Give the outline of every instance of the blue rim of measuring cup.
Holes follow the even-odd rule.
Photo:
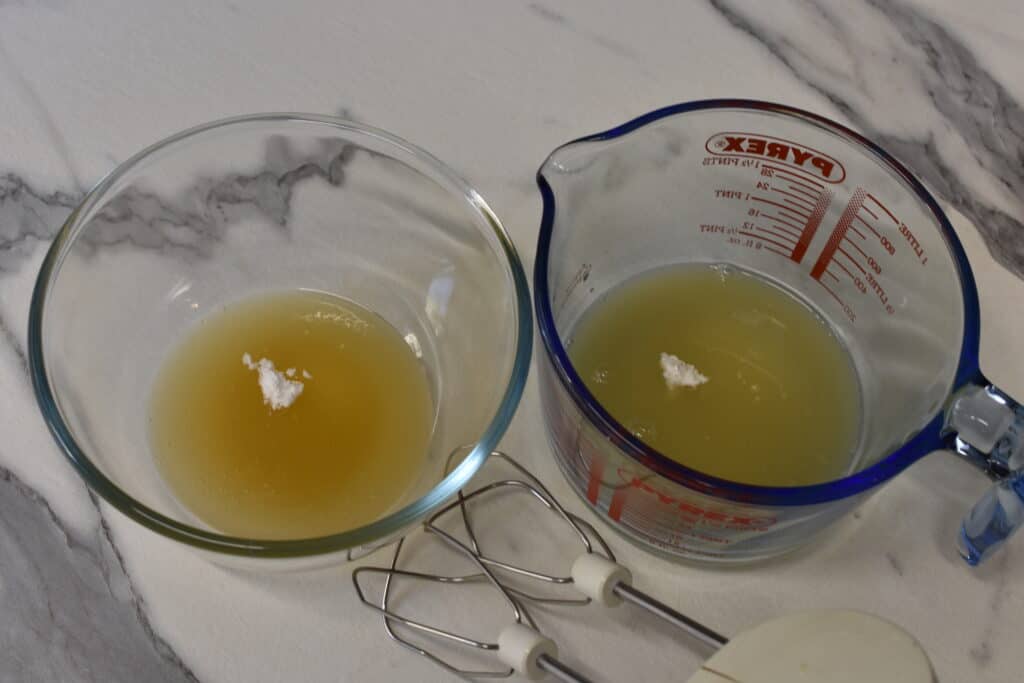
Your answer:
[[[758,100],[738,99],[709,99],[676,104],[652,111],[606,131],[579,138],[556,148],[541,165],[535,177],[544,203],[534,269],[534,300],[538,327],[545,349],[559,379],[583,414],[628,457],[674,482],[703,493],[746,503],[791,506],[825,503],[862,493],[888,480],[927,454],[943,447],[944,410],[939,410],[920,431],[883,459],[860,471],[839,479],[810,486],[792,487],[766,487],[739,483],[711,476],[673,461],[635,437],[603,408],[588,389],[572,365],[556,328],[550,304],[548,280],[549,254],[556,212],[554,193],[543,172],[549,161],[563,149],[582,143],[612,140],[667,117],[706,109],[737,109],[766,112],[802,120],[851,140],[899,176],[928,208],[938,225],[958,270],[964,315],[962,343],[951,392],[981,377],[978,362],[980,317],[976,284],[964,250],[949,221],[936,200],[910,170],[879,146],[858,133],[825,117],[787,105]]]
[[[419,147],[381,129],[331,116],[288,112],[272,112],[231,117],[195,126],[159,141],[135,154],[100,180],[71,213],[46,252],[33,289],[28,322],[28,363],[32,383],[41,413],[56,443],[90,488],[121,513],[158,534],[195,547],[227,555],[281,559],[326,555],[388,540],[438,508],[472,478],[496,446],[511,421],[525,387],[532,351],[532,317],[526,276],[519,256],[504,226],[477,191],[440,160]],[[202,529],[172,518],[135,499],[105,475],[79,443],[61,411],[49,377],[43,343],[46,301],[67,253],[84,226],[79,216],[86,216],[126,174],[169,147],[203,133],[243,124],[317,124],[371,138],[408,155],[429,170],[429,177],[449,191],[461,195],[472,211],[478,213],[496,240],[495,256],[504,259],[515,311],[514,355],[501,398],[485,428],[463,461],[420,498],[374,522],[336,534],[311,538],[276,540],[236,537]]]

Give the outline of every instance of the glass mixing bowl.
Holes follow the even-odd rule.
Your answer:
[[[517,406],[528,370],[532,330],[528,290],[521,263],[502,225],[478,193],[433,156],[384,131],[332,117],[282,113],[244,116],[210,123],[179,133],[138,153],[102,180],[68,219],[45,257],[33,295],[29,323],[29,354],[33,384],[42,413],[58,444],[91,489],[108,503],[146,528],[220,558],[272,559],[287,567],[343,561],[393,540],[433,510],[471,478],[502,436]],[[150,385],[166,354],[198,320],[236,300],[261,292],[299,288],[335,293],[375,311],[397,329],[420,356],[431,382],[436,413],[430,448],[416,485],[386,516],[366,526],[323,537],[269,540],[224,536],[195,517],[174,498],[159,474],[149,447],[147,410]],[[453,454],[462,461],[446,475]]]

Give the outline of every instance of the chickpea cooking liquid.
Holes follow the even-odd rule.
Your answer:
[[[589,307],[575,329],[568,351],[575,368],[601,405],[637,437],[670,458],[696,470],[731,481],[766,486],[794,486],[814,484],[841,477],[850,471],[860,426],[859,385],[849,354],[825,322],[802,302],[764,280],[732,268],[680,266],[657,269],[622,283]]]
[[[204,320],[167,358],[155,381],[150,404],[150,436],[158,467],[170,488],[187,508],[219,531],[248,538],[297,539],[337,533],[377,520],[402,500],[421,471],[431,437],[433,406],[425,370],[400,334],[379,316],[349,301],[320,292],[298,291],[268,295],[234,304]]]

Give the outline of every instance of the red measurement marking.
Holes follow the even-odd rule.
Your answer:
[[[788,186],[793,191],[804,195],[812,201],[816,201],[819,193],[809,186],[805,185],[802,186],[809,189],[801,189],[801,187],[797,187],[797,185],[803,185],[796,181],[789,181],[792,183]]]
[[[856,235],[862,239],[866,239],[865,235],[851,223],[850,227],[849,225],[849,230],[853,231]],[[850,243],[853,244],[852,240]]]
[[[830,271],[826,270],[825,273],[831,277],[837,282],[839,281],[838,277],[833,273]]]
[[[767,164],[763,164],[763,167],[771,169],[778,173],[791,176],[799,181],[813,185],[820,189],[824,189],[824,185],[803,174],[803,172],[798,176],[796,171],[791,171],[787,169],[772,165]]]
[[[772,223],[771,227],[796,238],[799,238],[800,234],[800,231],[791,229],[778,224]]]
[[[744,231],[737,231],[737,233],[754,238],[766,243],[772,244],[783,249],[787,249],[791,247],[789,246],[769,239],[765,237],[752,232]]]
[[[801,262],[815,234],[818,229],[832,199],[832,194],[831,190],[822,190],[819,194],[814,207],[802,230],[800,238],[796,246],[793,251],[792,260],[797,263]]]
[[[781,194],[786,195],[791,198],[783,201],[788,201],[801,202],[798,206],[809,210],[813,209],[813,202],[793,193],[780,189],[776,187],[772,187],[773,191],[779,192]]]
[[[765,245],[762,249],[775,253],[788,259],[792,253],[789,251],[783,251],[775,248],[769,245]]]
[[[846,305],[838,295],[829,287],[823,282],[819,279],[818,281],[821,286],[825,288],[840,305],[845,311]]]
[[[868,213],[872,218],[876,220],[878,219],[878,215],[871,210],[867,205],[862,205],[862,209]]]
[[[803,228],[800,224],[795,224],[780,217],[773,216],[766,214],[762,214],[767,220],[784,224],[800,232]]]
[[[761,202],[778,207],[782,210],[787,210],[793,213],[798,213],[794,209],[784,204],[772,201],[766,198],[755,196],[751,196],[751,201],[757,201]],[[805,215],[801,215],[799,219],[805,219],[809,216]]]
[[[593,504],[597,504],[599,496],[605,465],[604,460],[598,457],[594,457],[590,463],[590,474],[587,493],[587,499]]]
[[[897,225],[899,225],[899,222],[891,211],[875,197],[871,194],[867,194],[867,197],[876,203],[893,221]]]
[[[786,177],[781,180],[791,183],[791,187],[797,186],[807,192],[811,193],[816,197],[817,195],[823,188],[812,185],[798,178]]]
[[[866,270],[847,252],[841,247],[838,247],[837,251],[843,255],[849,260],[851,264],[858,268],[862,273],[866,275]],[[837,263],[839,261],[833,261]]]
[[[846,242],[857,250],[865,259],[869,258],[865,251],[862,249],[855,243],[851,240],[847,239]],[[850,229],[854,229],[851,223]]]
[[[866,194],[863,188],[857,188],[844,210],[826,245],[811,271],[811,277],[819,280],[837,250],[857,212],[864,201]]]
[[[813,204],[807,203],[802,203],[802,200],[800,201],[791,198],[787,197],[782,200],[798,209],[805,211],[813,211]]]
[[[787,207],[790,213],[783,213],[781,209],[779,214],[791,220],[794,220],[803,225],[805,225],[809,217],[803,214],[797,215],[797,213]]]
[[[859,220],[860,222],[874,233],[874,235],[880,239],[881,237],[880,233],[869,223],[859,216],[855,216],[855,220]]]
[[[792,242],[794,246],[798,242],[794,237],[788,234],[778,232],[764,228],[760,226],[755,226],[755,230],[759,231],[764,233],[781,239],[785,241]]]
[[[626,501],[626,497],[629,489],[625,487],[616,487],[610,502],[608,514],[610,518],[616,521],[620,519]]]
[[[833,263],[843,269],[852,280],[856,278],[851,271],[847,268],[839,261],[835,260]],[[825,272],[831,274],[827,269]]]

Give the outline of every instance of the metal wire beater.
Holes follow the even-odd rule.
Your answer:
[[[368,607],[382,614],[386,633],[397,643],[464,679],[506,678],[517,672],[530,680],[538,680],[546,674],[562,681],[584,683],[590,680],[559,661],[556,645],[540,633],[526,605],[537,604],[577,607],[597,602],[605,606],[616,606],[624,601],[637,605],[671,623],[711,649],[718,649],[727,642],[726,638],[633,587],[630,571],[618,563],[606,541],[589,522],[564,509],[543,484],[521,465],[505,453],[496,451],[490,457],[508,464],[520,478],[499,479],[469,492],[460,491],[456,500],[439,510],[423,524],[425,534],[439,539],[445,546],[468,559],[478,571],[459,575],[447,575],[399,569],[404,540],[398,542],[389,567],[360,567],[353,572],[353,582],[359,599]],[[468,505],[472,501],[481,502],[492,495],[509,489],[523,493],[568,525],[583,551],[566,575],[548,573],[488,556],[481,547]],[[488,642],[408,618],[397,612],[391,603],[393,580],[398,577],[429,583],[456,585],[486,583],[500,594],[512,617],[510,626],[503,630],[495,642]],[[437,641],[492,653],[504,664],[504,668],[476,670],[458,667],[436,653],[409,641],[394,631],[396,623]],[[574,589],[580,597],[555,596],[537,593],[509,584],[513,578],[520,582]],[[384,585],[379,604],[368,599],[360,581],[367,574],[385,575]],[[467,541],[462,541],[439,525],[440,520],[458,512]]]

